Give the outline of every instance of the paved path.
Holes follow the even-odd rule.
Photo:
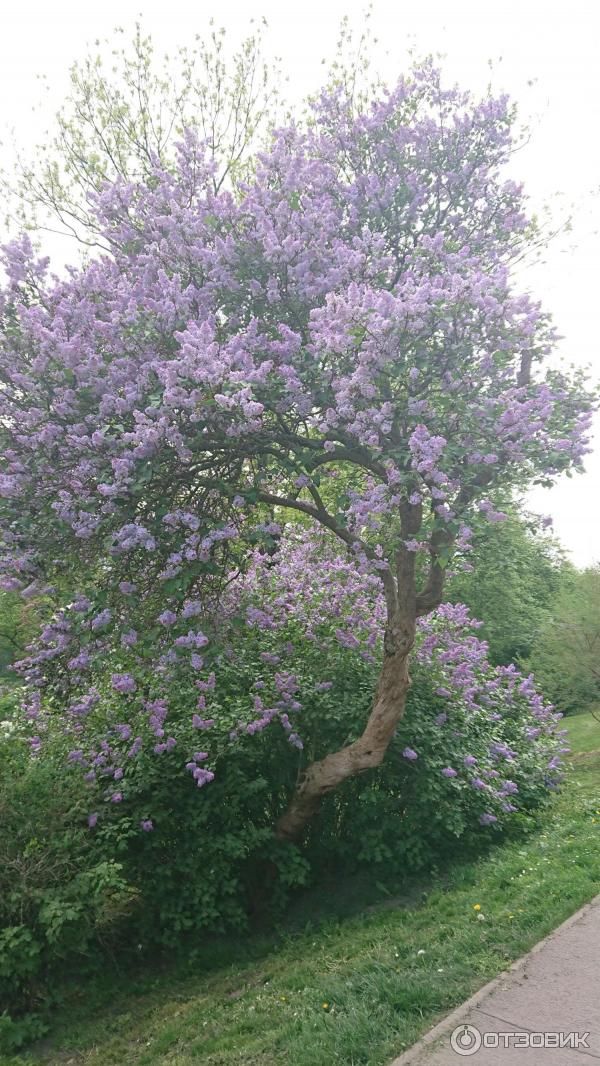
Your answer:
[[[394,1061],[390,1066],[458,1066],[462,1063],[482,1066],[600,1066],[600,895],[568,920],[507,971],[483,988],[426,1035],[418,1044]],[[543,1047],[541,1034],[587,1034],[587,1047],[581,1043],[576,1047]],[[454,1050],[450,1037],[457,1030],[454,1041],[463,1051]],[[518,1038],[502,1035],[510,1033],[525,1034]],[[534,1046],[514,1046],[528,1042]]]

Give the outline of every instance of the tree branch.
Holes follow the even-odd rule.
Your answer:
[[[359,546],[369,560],[374,561],[379,561],[373,549],[360,538],[338,524],[333,517],[326,510],[293,497],[280,497],[274,494],[266,492],[259,492],[258,499],[262,502],[277,506],[286,507],[294,509],[311,517],[320,524],[326,527],[351,548]],[[398,605],[398,596],[396,582],[389,568],[378,572],[384,586],[387,607],[390,617],[396,613]]]

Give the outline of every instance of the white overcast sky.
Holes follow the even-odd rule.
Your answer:
[[[600,379],[600,345],[597,338],[600,304],[600,13],[596,0],[507,0],[493,4],[484,0],[374,0],[372,27],[378,42],[376,68],[390,83],[407,66],[409,48],[420,54],[441,53],[448,78],[476,90],[491,84],[515,98],[533,133],[527,146],[516,156],[516,176],[524,180],[535,210],[549,203],[558,222],[574,207],[573,233],[557,238],[547,252],[545,262],[529,269],[522,280],[552,312],[563,339],[559,356],[568,363],[591,364]],[[366,7],[362,0],[305,0],[294,5],[276,0],[222,0],[197,4],[176,0],[142,3],[138,0],[23,0],[18,4],[4,4],[0,19],[0,138],[6,142],[6,131],[14,127],[20,145],[26,149],[38,141],[66,91],[69,65],[85,53],[87,44],[109,35],[117,24],[128,30],[139,16],[160,49],[188,43],[195,33],[205,31],[211,16],[237,40],[247,31],[251,17],[268,19],[267,44],[289,79],[285,94],[292,103],[319,86],[323,73],[322,60],[332,58],[341,18],[346,15],[360,28]],[[596,452],[586,460],[587,474],[564,480],[551,490],[536,490],[529,500],[533,509],[553,516],[556,532],[579,566],[600,560],[600,431]],[[46,251],[65,261],[64,241],[48,238]],[[49,79],[43,91],[36,77],[42,73]]]

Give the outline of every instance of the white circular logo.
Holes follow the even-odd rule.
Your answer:
[[[481,1034],[477,1028],[469,1024],[461,1024],[454,1029],[450,1038],[450,1043],[453,1050],[458,1054],[464,1056],[469,1056],[475,1053],[480,1049],[482,1042]]]

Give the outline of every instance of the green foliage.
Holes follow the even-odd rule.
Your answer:
[[[451,601],[466,603],[474,616],[485,621],[480,635],[489,642],[491,661],[495,663],[518,662],[525,671],[532,670],[541,691],[565,713],[571,713],[598,702],[600,695],[600,568],[592,567],[579,571],[569,564],[551,539],[540,535],[535,518],[512,511],[507,521],[497,525],[486,524],[476,530],[473,540],[473,573],[459,571],[449,581],[448,596]]]
[[[570,570],[565,575],[546,622],[542,627],[531,653],[530,664],[547,696],[554,701],[561,710],[568,713],[596,703],[600,698],[600,565],[580,571]]]
[[[48,1026],[39,1014],[30,1012],[20,1015],[16,1020],[6,1010],[0,1014],[0,1051],[12,1052],[41,1037],[48,1031]],[[11,1058],[11,1065],[19,1066],[24,1060]]]
[[[132,784],[125,809],[116,812],[93,832],[98,853],[120,857],[130,881],[138,886],[140,899],[127,921],[127,936],[139,951],[190,949],[202,933],[244,928],[256,902],[267,865],[272,863],[278,876],[279,896],[269,902],[280,904],[288,898],[289,889],[305,880],[307,865],[295,849],[276,844],[272,830],[273,808],[272,788],[276,781],[270,781],[252,744],[240,751],[238,759],[228,760],[210,788],[199,794],[189,774],[167,755],[161,766],[149,765],[145,774]],[[154,830],[140,833],[140,823],[151,811]],[[277,776],[276,761],[272,762],[273,777]]]
[[[509,520],[496,524],[485,523],[474,531],[473,550],[470,560],[474,567],[472,572],[459,571],[451,579],[448,586],[449,601],[466,603],[474,617],[485,622],[479,636],[489,641],[491,662],[499,664],[528,660],[541,630],[546,625],[566,567],[563,557],[552,540],[539,534],[538,523],[534,517],[516,513],[514,509],[505,506],[502,510],[509,511]]]
[[[25,654],[25,648],[34,633],[36,622],[37,609],[32,603],[24,603],[20,596],[14,593],[0,592],[0,681],[6,684],[14,683],[14,676],[11,671],[11,664]],[[2,718],[2,709],[0,703],[0,718]]]
[[[296,768],[263,743],[271,758],[266,767],[257,744],[240,744],[237,758],[229,759],[211,788],[200,794],[179,760],[149,758],[147,767],[141,760],[131,778],[127,804],[90,830],[87,824],[91,798],[76,768],[65,774],[65,739],[48,736],[39,757],[31,758],[18,724],[0,735],[0,1000],[7,1011],[0,1021],[0,1047],[8,1051],[41,1034],[41,1021],[53,1004],[56,974],[70,972],[85,976],[118,948],[120,956],[200,950],[201,934],[241,930],[263,899],[280,911],[291,890],[306,881],[308,864],[296,849],[277,844],[272,831],[278,789],[291,788]],[[141,832],[140,822],[152,815],[154,831]],[[283,737],[281,747],[293,755]]]
[[[64,768],[50,751],[43,759],[32,760],[17,730],[0,736],[0,1000],[7,1010],[0,1020],[0,1045],[11,1049],[40,1032],[37,1010],[51,1002],[51,978],[61,966],[87,967],[97,954],[100,946],[109,944],[111,931],[136,895],[124,877],[122,865],[113,857],[106,858],[94,849],[84,825],[84,797],[74,781],[64,780]],[[27,1014],[20,1014],[24,1003],[30,1008]]]

